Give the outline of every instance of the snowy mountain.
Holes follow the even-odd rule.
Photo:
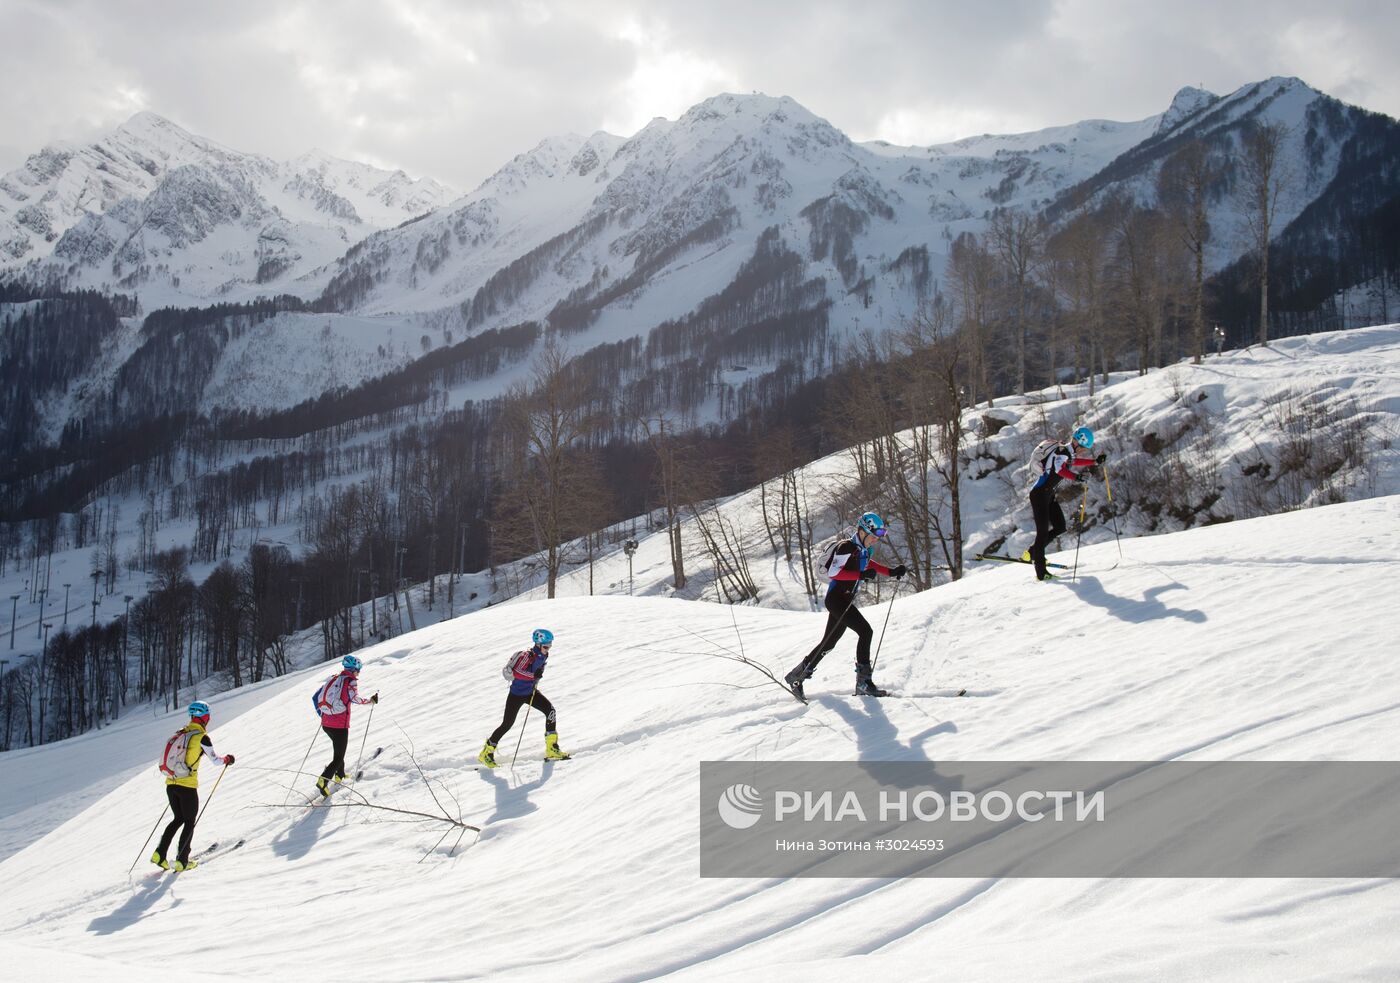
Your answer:
[[[942,279],[949,243],[963,231],[981,231],[994,208],[1044,210],[1057,219],[1120,194],[1152,205],[1162,161],[1187,138],[1205,138],[1222,159],[1236,159],[1246,126],[1276,122],[1289,128],[1284,156],[1297,174],[1277,219],[1280,232],[1337,177],[1343,149],[1355,135],[1357,112],[1294,79],[1270,79],[1221,97],[1190,87],[1178,93],[1165,113],[1129,124],[1095,120],[1024,134],[974,137],[928,148],[853,143],[836,129],[789,98],[725,95],[703,101],[675,121],[655,120],[630,139],[589,148],[587,170],[565,164],[580,138],[546,141],[449,209],[416,224],[374,236],[338,262],[330,298],[341,309],[365,313],[459,306],[469,326],[550,319],[577,330],[579,317],[601,322],[588,339],[613,340],[628,322],[633,332],[684,314],[733,278],[769,228],[801,259],[806,277],[822,279],[833,328],[851,330],[868,321],[894,321],[911,310],[919,295],[909,287],[909,256],[921,252],[932,280]],[[1244,251],[1233,228],[1240,221],[1221,183],[1213,269]]]
[[[1400,499],[1391,496],[1137,540],[1085,547],[1078,583],[1046,585],[1003,567],[865,611],[885,631],[878,673],[899,695],[877,702],[849,697],[850,641],[831,655],[810,684],[807,707],[726,656],[737,648],[780,671],[814,643],[823,619],[811,614],[622,596],[504,604],[367,649],[361,684],[383,696],[373,715],[356,709],[350,749],[384,747],[357,787],[314,809],[304,804],[328,747],[318,736],[301,766],[314,725],[306,698],[327,667],[212,702],[214,747],[238,757],[211,796],[215,767],[205,764],[196,851],[220,844],[200,870],[178,875],[155,872],[142,845],[165,802],[154,761],[181,714],[140,718],[55,746],[0,755],[4,818],[28,811],[28,844],[0,863],[8,902],[0,912],[0,954],[22,979],[87,969],[107,979],[146,979],[169,970],[170,941],[197,926],[200,976],[245,980],[284,979],[308,958],[309,929],[353,921],[363,942],[336,972],[348,980],[489,979],[792,979],[907,978],[1000,979],[1045,973],[1079,979],[1332,978],[1342,969],[1382,979],[1400,973],[1400,944],[1390,926],[1400,893],[1395,879],[982,879],[700,878],[697,863],[700,761],[938,761],[943,768],[978,760],[1124,761],[1369,760],[1396,741],[1400,674],[1386,640],[1400,631],[1391,589],[1400,568]],[[546,689],[572,762],[542,764],[539,715],[527,718],[519,763],[490,773],[473,761],[505,698],[499,665],[541,623],[557,634]],[[75,814],[64,800],[93,775],[104,794]],[[481,829],[465,835],[430,817],[443,811]],[[1319,595],[1348,597],[1346,613],[1319,613]]]
[[[1383,188],[1388,183],[1385,147],[1377,145],[1375,127],[1393,133],[1396,121],[1345,104],[1314,89],[1298,79],[1277,77],[1245,86],[1223,97],[1192,87],[1181,89],[1151,135],[1088,179],[1064,191],[1045,213],[1056,222],[1082,210],[1097,207],[1118,196],[1149,206],[1158,203],[1157,181],[1166,160],[1187,141],[1202,140],[1222,174],[1212,189],[1211,224],[1216,231],[1209,245],[1209,266],[1217,270],[1247,251],[1243,239],[1246,223],[1243,209],[1231,193],[1240,178],[1245,138],[1250,126],[1276,125],[1285,131],[1280,151],[1281,192],[1274,226],[1276,239],[1282,238],[1309,206],[1329,193],[1355,196],[1361,185],[1380,179]],[[1327,228],[1336,230],[1338,217],[1331,214]]]
[[[1218,304],[1249,307],[1243,213],[1234,194],[1243,135],[1258,122],[1285,125],[1289,180],[1275,221],[1279,239],[1296,245],[1276,259],[1276,284],[1317,293],[1316,306],[1352,284],[1335,281],[1344,267],[1373,280],[1372,258],[1338,254],[1370,239],[1341,231],[1371,226],[1400,177],[1391,147],[1400,143],[1400,124],[1344,105],[1294,79],[1269,79],[1221,97],[1190,87],[1179,92],[1164,113],[1128,123],[1093,120],[1023,134],[978,136],[928,148],[856,143],[790,98],[723,94],[700,103],[675,120],[656,119],[628,139],[600,133],[547,138],[455,202],[443,187],[312,153],[287,163],[232,152],[146,113],[90,147],[45,151],[0,183],[14,201],[0,204],[15,273],[136,294],[145,310],[291,293],[313,310],[353,316],[325,318],[336,341],[325,352],[371,349],[376,355],[348,377],[332,365],[308,366],[297,375],[354,385],[463,338],[527,323],[561,332],[573,354],[593,352],[614,366],[598,383],[620,394],[678,389],[722,393],[703,402],[693,396],[668,408],[691,423],[721,422],[766,387],[780,389],[829,372],[841,349],[863,332],[896,330],[937,291],[948,292],[948,253],[960,234],[984,232],[994,210],[1019,208],[1058,224],[1117,199],[1153,205],[1162,164],[1188,140],[1203,139],[1222,169],[1213,187],[1208,266],[1235,278],[1214,291]],[[259,387],[188,388],[167,411],[209,413],[260,408]],[[269,360],[285,362],[311,350],[291,319],[288,332],[265,335]],[[381,357],[370,336],[375,323],[414,341],[409,353]],[[474,386],[469,398],[493,396],[515,380],[512,355],[495,378]],[[112,401],[102,374],[64,380],[96,401]],[[181,371],[239,376],[237,368],[180,365],[195,346],[169,352]],[[57,434],[68,418],[51,417],[43,429]],[[266,406],[294,405],[289,393]],[[301,390],[308,401],[328,390]]]
[[[881,143],[860,145],[788,97],[720,95],[698,104],[674,121],[655,119],[627,141],[601,134],[545,141],[451,207],[415,224],[376,235],[338,262],[329,297],[342,309],[363,312],[459,306],[469,326],[549,319],[576,327],[570,316],[603,322],[588,340],[615,338],[628,322],[633,332],[684,314],[732,279],[768,229],[801,258],[807,277],[825,279],[824,295],[852,328],[866,313],[865,294],[874,291],[887,317],[910,308],[919,292],[908,285],[910,256],[932,250],[941,258],[952,235],[982,225],[990,208],[1040,206],[1154,133],[1159,117],[1128,124],[1093,121],[1026,134],[978,137],[930,148],[903,148]],[[860,285],[860,298],[842,300]]]
[[[280,292],[303,273],[334,258],[368,234],[425,213],[449,201],[455,194],[441,184],[313,152],[288,162],[237,152],[190,133],[153,113],[143,112],[93,144],[49,146],[0,181],[0,267],[37,281],[138,294],[147,307],[180,306]]]

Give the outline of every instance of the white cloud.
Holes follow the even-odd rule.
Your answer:
[[[7,41],[0,79],[0,172],[55,139],[87,139],[146,108],[230,147],[289,158],[315,146],[337,155],[384,162],[468,188],[547,135],[605,129],[628,135],[655,115],[674,116],[719,90],[790,95],[856,138],[922,144],[988,132],[1032,129],[1094,117],[1136,119],[1161,111],[1181,85],[1202,84],[1220,93],[1271,75],[1295,75],[1344,99],[1400,115],[1400,75],[1388,46],[1400,32],[1400,5],[1344,0],[1323,5],[1307,0],[1179,0],[1169,6],[1089,0],[1004,0],[989,6],[946,0],[900,0],[860,5],[838,0],[796,2],[583,0],[502,4],[453,0],[245,0],[236,4],[124,5],[98,0],[2,0],[0,34]]]
[[[676,47],[668,32],[658,32],[633,19],[627,19],[619,28],[617,36],[635,49],[636,59],[633,71],[619,87],[619,104],[608,111],[600,128],[629,136],[657,116],[674,118],[696,103],[721,91],[733,91],[741,85],[738,76],[702,54]]]

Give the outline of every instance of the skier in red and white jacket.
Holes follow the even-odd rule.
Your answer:
[[[1082,482],[1092,475],[1107,457],[1102,453],[1095,458],[1088,455],[1095,442],[1094,433],[1088,427],[1078,427],[1070,439],[1047,448],[1037,447],[1038,471],[1034,471],[1035,481],[1029,493],[1029,500],[1036,527],[1036,539],[1021,559],[1033,562],[1038,581],[1053,580],[1046,567],[1045,549],[1066,530],[1065,516],[1055,497],[1055,490],[1061,481]]]
[[[351,654],[342,658],[342,671],[329,679],[314,695],[313,702],[320,717],[322,729],[332,741],[333,757],[315,784],[323,796],[330,796],[332,782],[342,782],[345,778],[345,753],[348,745],[351,707],[356,704],[363,705],[379,702],[377,692],[367,699],[358,696],[358,672],[362,667],[361,660]]]

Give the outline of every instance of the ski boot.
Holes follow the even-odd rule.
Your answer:
[[[478,756],[478,761],[485,766],[493,769],[497,767],[497,763],[494,756],[496,746],[487,742]]]
[[[172,869],[178,872],[185,872],[195,869],[198,865],[198,860],[190,859],[185,861],[177,860],[174,864]]]
[[[1034,562],[1032,557],[1029,548],[1022,553],[1021,557],[1021,561],[1027,563]]]
[[[552,733],[546,735],[544,760],[567,760],[571,758],[571,755],[561,750],[558,745],[558,735]]]
[[[857,672],[856,686],[853,695],[861,696],[882,697],[887,696],[888,692],[874,684],[871,674],[867,672]]]
[[[322,776],[317,779],[316,786],[318,790],[323,797],[328,797],[331,793],[329,786],[329,781],[326,777]]]
[[[808,678],[801,664],[784,677],[784,681],[798,699],[805,701],[805,695],[803,687],[806,678]]]
[[[1059,579],[1055,576],[1047,571],[1047,572],[1039,576],[1039,580],[1043,582],[1051,582]]]
[[[158,848],[150,857],[150,861],[157,866],[164,870],[171,869],[169,864],[162,855]]]

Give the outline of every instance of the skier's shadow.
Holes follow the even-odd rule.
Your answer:
[[[171,888],[176,875],[159,876],[149,885],[141,888],[110,914],[94,917],[89,924],[88,931],[100,935],[109,935],[133,925],[140,921],[146,913]],[[171,907],[172,909],[179,904],[178,898]]]
[[[272,848],[275,854],[290,861],[296,861],[307,855],[320,838],[322,828],[328,820],[332,806],[318,804],[310,808],[310,814],[302,820],[293,823],[291,827],[273,839]]]
[[[817,695],[815,700],[834,712],[850,725],[857,741],[857,757],[859,761],[874,764],[892,761],[931,761],[923,746],[928,740],[939,734],[957,733],[956,725],[948,721],[938,723],[914,735],[907,743],[901,742],[898,729],[888,718],[879,698],[858,698],[856,703],[831,695]]]
[[[1144,592],[1141,601],[1112,594],[1106,591],[1098,579],[1092,576],[1082,576],[1077,581],[1071,581],[1069,585],[1077,596],[1089,603],[1102,608],[1117,619],[1132,623],[1142,623],[1170,618],[1177,618],[1195,623],[1204,623],[1208,618],[1201,610],[1169,607],[1157,597],[1168,590],[1185,589],[1184,585],[1174,583],[1151,588]]]
[[[532,781],[512,786],[508,773],[503,775],[492,769],[482,767],[478,772],[479,776],[492,787],[495,800],[494,812],[483,821],[482,825],[487,826],[496,821],[524,816],[536,811],[538,807],[529,800],[529,793],[543,785],[552,775],[554,768],[553,762],[545,761],[539,776]]]

